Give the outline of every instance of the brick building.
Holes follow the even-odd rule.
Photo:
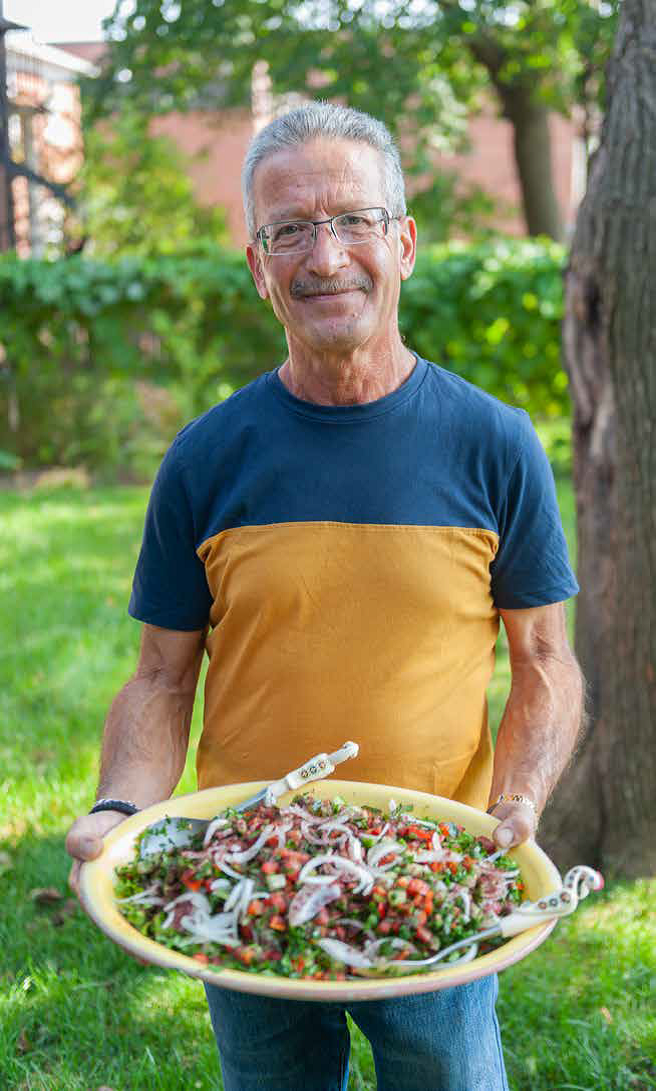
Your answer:
[[[202,204],[223,206],[234,245],[241,246],[246,240],[241,200],[240,179],[241,164],[251,136],[286,105],[294,103],[294,96],[275,104],[268,90],[265,70],[256,66],[253,78],[251,111],[171,113],[154,119],[152,134],[168,136],[185,155],[198,200]],[[489,110],[469,120],[471,150],[466,154],[441,157],[436,161],[446,169],[457,171],[463,181],[480,186],[499,201],[499,212],[495,224],[502,232],[524,235],[520,194],[512,151],[512,126]],[[556,189],[565,224],[571,229],[585,186],[585,155],[574,124],[554,113],[551,119],[552,153]],[[38,47],[44,50],[53,50],[57,57],[68,57],[71,72],[88,70],[101,62],[105,47],[102,42],[61,42],[55,47]],[[72,135],[66,158],[67,171],[82,152],[78,131],[74,151]],[[76,109],[71,98],[68,109]]]
[[[18,164],[23,164],[35,173],[65,187],[75,176],[82,160],[83,148],[77,79],[79,75],[93,75],[97,69],[88,60],[52,46],[37,43],[27,32],[11,32],[6,38],[7,87],[9,103],[8,131],[11,159]],[[22,256],[39,256],[61,244],[65,205],[50,189],[24,177],[15,177],[12,184],[17,252]],[[0,164],[0,190],[4,191],[7,179]],[[4,221],[5,205],[4,201],[0,220]]]

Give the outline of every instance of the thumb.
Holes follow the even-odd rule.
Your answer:
[[[499,848],[506,849],[519,842],[519,838],[516,838],[515,832],[510,821],[506,821],[498,825],[493,832],[493,839]]]

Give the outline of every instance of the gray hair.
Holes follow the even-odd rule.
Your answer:
[[[381,154],[383,169],[383,181],[387,210],[393,218],[406,215],[404,179],[398,150],[389,131],[382,122],[363,112],[317,100],[297,108],[271,121],[252,139],[247,151],[242,171],[242,191],[246,223],[250,238],[254,238],[257,229],[253,193],[253,179],[256,168],[265,158],[284,148],[298,146],[317,138],[344,139],[368,144]]]

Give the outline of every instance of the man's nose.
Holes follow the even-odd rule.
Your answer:
[[[313,249],[308,255],[307,264],[308,269],[320,276],[328,276],[349,263],[348,251],[332,232],[330,224],[319,224],[316,229],[316,239]]]

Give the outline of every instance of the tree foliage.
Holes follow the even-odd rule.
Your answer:
[[[119,111],[109,121],[90,127],[85,136],[85,161],[76,181],[79,193],[77,216],[79,220],[78,228],[90,243],[93,255],[102,259],[132,254],[175,254],[194,249],[202,237],[225,243],[227,237],[224,214],[220,208],[200,206],[197,201],[184,157],[169,138],[149,134],[147,117],[137,112],[127,103],[122,103]]]
[[[568,115],[576,102],[588,111],[603,94],[603,70],[611,42],[619,0],[365,0],[173,0],[137,0],[124,15],[121,2],[105,25],[112,44],[108,67],[92,88],[91,113],[107,112],[127,91],[147,114],[207,105],[217,108],[249,105],[253,64],[265,60],[274,93],[305,92],[344,102],[380,117],[402,141],[408,171],[434,173],[431,151],[463,145],[467,114],[493,93],[500,111],[518,130],[551,108]],[[549,186],[549,178],[530,179],[519,169],[523,187]],[[538,145],[549,138],[545,127],[533,137]],[[543,225],[558,234],[557,223]]]

